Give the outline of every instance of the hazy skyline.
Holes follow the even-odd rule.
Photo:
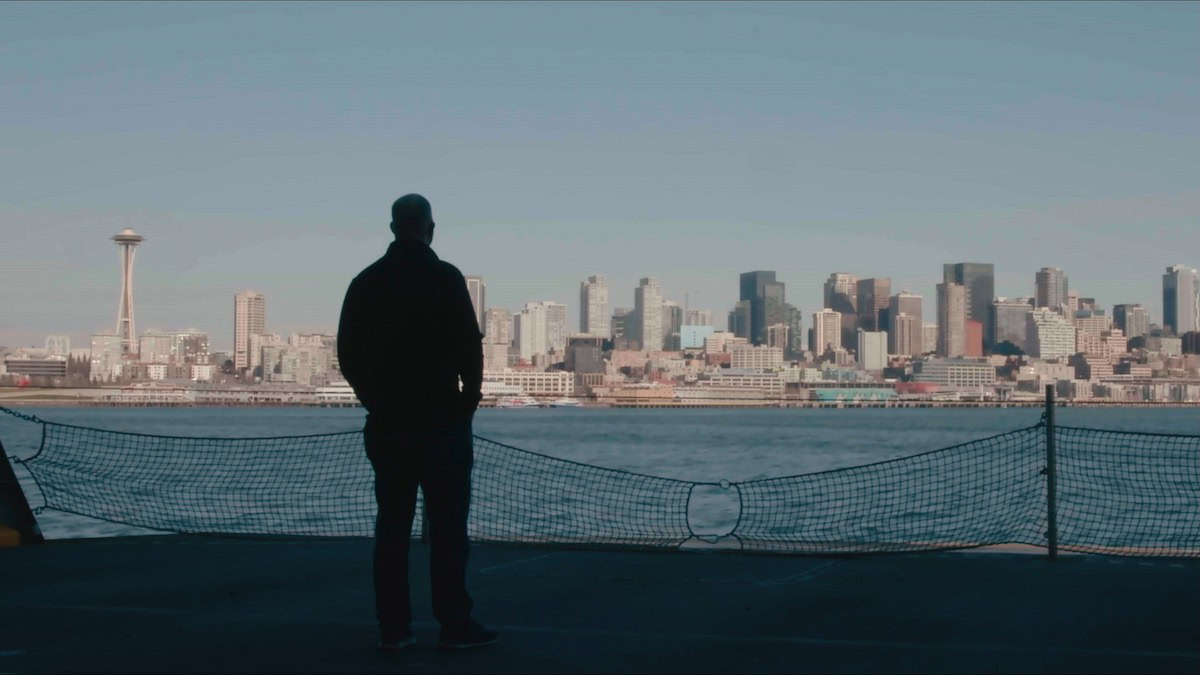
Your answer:
[[[388,205],[401,193],[420,191],[434,204],[437,254],[486,281],[489,306],[515,309],[528,300],[566,303],[570,328],[578,324],[578,283],[594,273],[608,277],[611,307],[632,306],[637,278],[658,277],[666,298],[712,310],[719,326],[737,298],[739,272],[773,269],[809,325],[830,272],[891,277],[893,289],[923,294],[930,317],[943,262],[994,262],[997,295],[1031,295],[1036,270],[1057,265],[1076,289],[1104,305],[1137,301],[1161,322],[1161,276],[1169,264],[1200,267],[1200,45],[1200,4],[1172,4],[474,4],[119,4],[2,4],[0,10],[0,309],[0,345],[40,345],[48,332],[77,339],[114,328],[121,279],[112,235],[129,226],[145,236],[134,270],[137,330],[195,327],[210,333],[214,349],[232,346],[233,293],[250,288],[266,294],[269,332],[333,331],[348,280],[387,247]]]

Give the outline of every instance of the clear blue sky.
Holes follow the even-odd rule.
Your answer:
[[[609,277],[613,305],[631,305],[637,278],[657,275],[669,298],[714,310],[719,322],[736,299],[738,272],[774,268],[808,323],[830,271],[885,277],[924,295],[929,314],[942,262],[995,262],[999,295],[1028,295],[1041,265],[1064,267],[1072,286],[1104,303],[1142,302],[1161,318],[1161,273],[1169,263],[1200,264],[1200,4],[1031,3],[835,4],[196,4],[2,3],[0,24],[0,345],[40,345],[48,332],[66,332],[80,345],[90,332],[113,330],[119,290],[117,248],[106,238],[128,225],[146,236],[134,272],[138,329],[196,327],[210,332],[215,349],[232,345],[233,293],[249,287],[266,293],[270,331],[333,330],[347,281],[385,249],[389,203],[401,193],[420,191],[434,203],[439,255],[487,281],[489,305],[514,308],[537,298],[565,302],[575,326],[579,280],[593,273]]]

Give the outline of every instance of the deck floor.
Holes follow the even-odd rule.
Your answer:
[[[186,536],[156,536],[66,541],[0,552],[0,672],[1076,672],[1200,672],[1200,561],[1067,556],[1051,563],[1041,556],[1003,553],[952,553],[853,558],[788,557],[721,553],[570,551],[488,545],[473,548],[471,584],[479,619],[502,630],[502,644],[462,654],[435,649],[436,628],[428,606],[426,549],[414,546],[414,595],[419,645],[399,655],[376,652],[368,539],[258,541]]]

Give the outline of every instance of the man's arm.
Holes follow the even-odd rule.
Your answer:
[[[347,382],[351,385],[360,401],[365,407],[373,386],[373,371],[366,363],[364,336],[369,332],[366,323],[368,319],[364,291],[357,279],[351,282],[344,299],[340,317],[337,338],[337,349],[341,371]]]
[[[463,385],[462,393],[465,410],[469,415],[474,412],[482,398],[481,392],[483,364],[482,335],[466,283],[462,274],[452,267],[455,271],[451,276],[450,311],[451,329],[455,342],[455,361],[456,369]]]

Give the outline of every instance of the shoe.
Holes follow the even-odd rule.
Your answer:
[[[410,630],[399,632],[390,632],[382,633],[378,645],[378,649],[382,651],[394,652],[402,650],[416,643],[416,638]]]
[[[472,622],[463,626],[449,627],[443,627],[440,633],[439,646],[451,649],[461,649],[479,647],[495,644],[499,641],[499,635],[497,631],[487,629],[478,623]]]

